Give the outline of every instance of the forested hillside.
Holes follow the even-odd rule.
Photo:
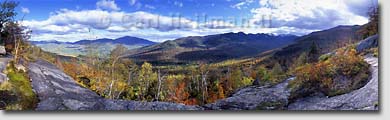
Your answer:
[[[196,36],[180,38],[175,40],[168,41],[158,44],[134,50],[129,56],[136,61],[145,61],[150,62],[157,65],[172,64],[184,64],[200,62],[209,63],[218,62],[230,59],[235,59],[245,57],[250,57],[258,54],[262,52],[281,47],[288,45],[294,42],[297,36],[291,35],[283,35],[261,34],[247,34],[241,32],[237,33],[228,33],[215,35],[203,36]]]

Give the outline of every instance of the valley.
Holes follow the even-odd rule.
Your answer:
[[[129,50],[151,45],[156,44],[156,43],[151,41],[139,38],[127,36],[126,36],[115,39],[109,39],[103,38],[105,39],[89,40],[81,40],[74,42],[61,42],[53,40],[54,41],[31,41],[30,43],[39,47],[43,50],[49,52],[54,53],[65,56],[69,56],[73,57],[84,56],[87,54],[89,49],[97,49],[96,54],[98,53],[102,55],[100,56],[105,56],[109,54],[115,47],[115,46],[120,44],[121,45],[125,46]]]

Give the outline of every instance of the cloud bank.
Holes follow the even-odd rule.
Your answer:
[[[272,16],[272,23],[271,27],[292,27],[296,28],[317,30],[330,28],[339,25],[350,25],[363,24],[368,22],[366,15],[367,11],[371,4],[367,4],[372,0],[314,0],[260,0],[259,3],[261,7],[260,8],[252,9],[251,11],[254,15],[253,22],[256,23],[262,20],[266,16]]]

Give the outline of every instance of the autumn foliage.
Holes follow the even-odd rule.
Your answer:
[[[192,98],[192,99],[189,98],[190,96],[186,89],[186,85],[183,81],[182,83],[179,83],[179,84],[175,90],[175,94],[174,95],[171,99],[173,101],[177,103],[182,103],[188,105],[196,105],[197,103],[196,99]]]
[[[46,52],[36,47],[31,47],[29,51],[29,60],[44,59],[56,65],[82,86],[86,87],[94,91],[103,97],[111,99],[119,99],[143,101],[162,101],[180,103],[188,105],[202,105],[216,101],[227,97],[234,93],[237,89],[252,85],[255,80],[259,81],[263,84],[274,84],[284,79],[285,75],[281,65],[276,63],[270,68],[259,66],[255,64],[241,65],[232,64],[228,65],[222,64],[208,64],[200,63],[188,66],[154,66],[150,63],[146,62],[140,63],[136,63],[129,59],[121,57],[127,49],[118,45],[109,56],[101,56],[93,49],[88,49],[86,56],[76,58],[72,57],[65,57]]]
[[[319,91],[329,96],[337,95],[349,92],[355,89],[359,88],[367,82],[368,76],[368,64],[364,61],[362,56],[358,55],[355,49],[351,48],[341,48],[336,51],[329,59],[321,61],[315,63],[307,64],[300,66],[295,69],[296,80],[290,82],[288,87],[292,88],[292,93],[291,98],[301,97],[307,95],[314,93]]]

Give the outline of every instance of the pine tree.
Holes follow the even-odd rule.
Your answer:
[[[308,62],[316,62],[319,54],[320,52],[316,43],[313,41],[311,46],[310,47],[308,54]]]
[[[294,66],[299,67],[297,66],[301,66],[307,63],[308,63],[308,54],[305,52],[301,53],[300,55],[296,60],[294,64]]]
[[[243,75],[242,71],[238,68],[235,68],[232,73],[230,77],[230,79],[233,79],[231,80],[233,83],[233,89],[236,89],[242,86],[242,81]]]
[[[259,66],[257,69],[257,78],[259,81],[257,82],[268,82],[269,81],[271,76],[270,75],[267,69],[263,66]],[[261,84],[263,83],[259,83],[257,84]]]
[[[273,79],[272,80],[271,82],[273,83],[277,83],[283,79],[284,73],[284,72],[280,64],[278,62],[276,63],[275,63],[271,71],[271,75]]]

